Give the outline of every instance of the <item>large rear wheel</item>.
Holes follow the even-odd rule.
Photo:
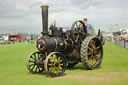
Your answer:
[[[81,60],[86,69],[90,69],[88,70],[99,68],[101,64],[103,57],[103,49],[102,45],[100,41],[97,37],[87,37],[83,42],[81,46],[80,54],[81,58]]]

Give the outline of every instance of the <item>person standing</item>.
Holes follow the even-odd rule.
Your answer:
[[[86,27],[88,35],[89,33],[90,35],[90,31],[89,24],[87,22],[87,18],[84,18],[83,21]]]

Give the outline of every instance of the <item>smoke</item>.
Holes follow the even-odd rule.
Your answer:
[[[16,5],[16,9],[18,9],[19,11],[19,9],[27,11],[31,9],[35,9],[39,8],[39,6],[47,4],[47,1],[45,0],[17,0]]]

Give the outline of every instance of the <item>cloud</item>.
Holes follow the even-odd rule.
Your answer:
[[[55,20],[57,21],[57,25],[59,26],[66,27],[71,27],[72,23],[76,20],[81,20],[85,17],[89,18],[88,19],[88,23],[92,24],[96,29],[101,28],[102,30],[106,30],[108,29],[110,24],[119,24],[120,27],[128,27],[128,19],[127,14],[128,16],[128,9],[127,11],[128,5],[128,1],[126,0],[84,0],[42,0],[3,0],[1,4],[0,2],[0,12],[1,10],[0,17],[0,26],[1,32],[14,32],[15,29],[18,33],[18,31],[34,33],[40,33],[42,30],[41,10],[40,6],[43,5],[49,5],[49,24],[50,24]]]

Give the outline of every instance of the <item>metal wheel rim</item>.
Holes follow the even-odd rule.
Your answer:
[[[31,56],[28,56],[26,63],[27,68],[30,72],[35,73],[39,73],[43,71],[44,71],[44,69],[43,65],[41,66],[35,64],[36,60],[40,59],[40,55],[39,57],[40,52],[34,52],[29,55]],[[42,62],[43,62],[43,61],[42,60]]]

